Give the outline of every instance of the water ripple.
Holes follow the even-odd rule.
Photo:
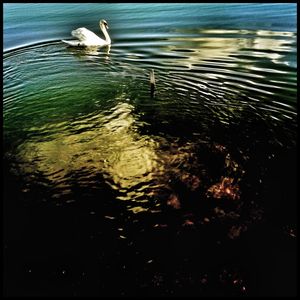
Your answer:
[[[238,181],[242,173],[243,160],[235,179],[231,179],[225,169],[219,174],[224,180],[218,185],[209,170],[209,164],[198,154],[208,152],[208,144],[215,143],[216,133],[241,123],[248,138],[250,134],[252,123],[270,124],[269,133],[274,135],[279,125],[284,130],[288,119],[290,128],[285,129],[293,145],[296,115],[296,68],[286,63],[288,53],[295,54],[295,34],[286,32],[206,29],[196,31],[187,29],[178,31],[171,35],[142,34],[122,36],[108,49],[78,49],[66,48],[58,40],[25,47],[4,53],[4,121],[6,158],[14,158],[14,172],[22,176],[28,192],[35,185],[47,187],[51,201],[63,201],[68,204],[78,200],[77,189],[81,189],[86,198],[108,189],[133,213],[163,211],[168,204],[176,208],[182,205],[177,185],[182,185],[189,190],[214,191],[226,182]],[[156,89],[154,100],[150,96],[149,75],[150,69],[155,69]],[[230,148],[230,140],[225,141],[221,133],[222,144],[217,145],[218,149]],[[284,135],[273,137],[278,145],[286,143]],[[251,147],[244,141],[244,150],[241,142],[240,151],[247,153]]]

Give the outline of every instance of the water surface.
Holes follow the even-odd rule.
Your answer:
[[[14,295],[13,288],[17,284],[21,295],[144,295],[257,295],[294,292],[295,214],[295,165],[297,117],[296,34],[296,4],[59,4],[4,4],[4,96],[3,111],[6,226],[7,294]],[[98,22],[101,17],[108,20],[112,47],[86,49],[68,48],[59,40],[69,38],[71,29],[84,26],[99,34]],[[154,98],[150,95],[149,74],[153,68],[157,80]],[[287,279],[280,282],[275,269],[288,274]],[[15,253],[20,245],[26,243],[21,255]],[[267,255],[270,246],[274,256]],[[282,263],[273,264],[280,256]],[[37,281],[42,288],[36,288]]]

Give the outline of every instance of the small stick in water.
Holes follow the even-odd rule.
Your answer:
[[[154,71],[155,70],[151,69],[150,74],[150,93],[152,98],[154,97],[155,89],[155,78]]]

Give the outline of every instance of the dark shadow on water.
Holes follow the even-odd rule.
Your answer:
[[[4,161],[4,294],[8,296],[132,296],[136,295],[163,296],[292,296],[296,294],[296,239],[285,229],[296,227],[296,150],[293,145],[285,149],[269,143],[272,137],[264,122],[253,121],[237,123],[228,127],[216,126],[211,130],[215,144],[225,146],[238,163],[242,164],[245,174],[240,186],[242,191],[243,207],[238,211],[235,204],[220,204],[220,199],[199,202],[199,196],[204,197],[205,191],[200,188],[192,191],[178,179],[174,178],[173,186],[180,198],[182,207],[178,210],[165,206],[161,213],[142,213],[135,215],[126,210],[126,204],[116,200],[114,192],[104,184],[96,191],[73,184],[74,199],[73,203],[41,202],[41,197],[47,198],[47,190],[37,186],[27,199],[22,192],[22,179],[11,176],[9,161]],[[215,183],[224,167],[224,154],[213,147],[201,145],[196,150],[206,164],[210,180]],[[239,224],[247,225],[247,230],[237,238],[229,239],[227,233],[233,221],[209,217],[209,221],[199,222],[216,207],[241,213]],[[234,140],[239,141],[239,148],[235,147]],[[245,132],[253,134],[245,139]],[[102,175],[96,175],[100,183]],[[245,160],[244,156],[250,156],[250,160]],[[76,183],[76,174],[72,177]]]

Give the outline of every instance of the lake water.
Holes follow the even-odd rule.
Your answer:
[[[296,4],[188,4],[184,3],[170,4],[66,4],[50,3],[46,4],[4,4],[3,117],[4,164],[4,237],[5,267],[4,286],[6,295],[98,296],[109,295],[149,295],[162,296],[185,295],[207,296],[262,295],[296,295],[296,222],[297,54]],[[98,24],[101,18],[108,22],[112,46],[94,49],[67,47],[60,39],[71,39],[71,31],[79,27],[86,27],[102,37]],[[149,73],[154,70],[156,85],[154,97],[150,94]]]

